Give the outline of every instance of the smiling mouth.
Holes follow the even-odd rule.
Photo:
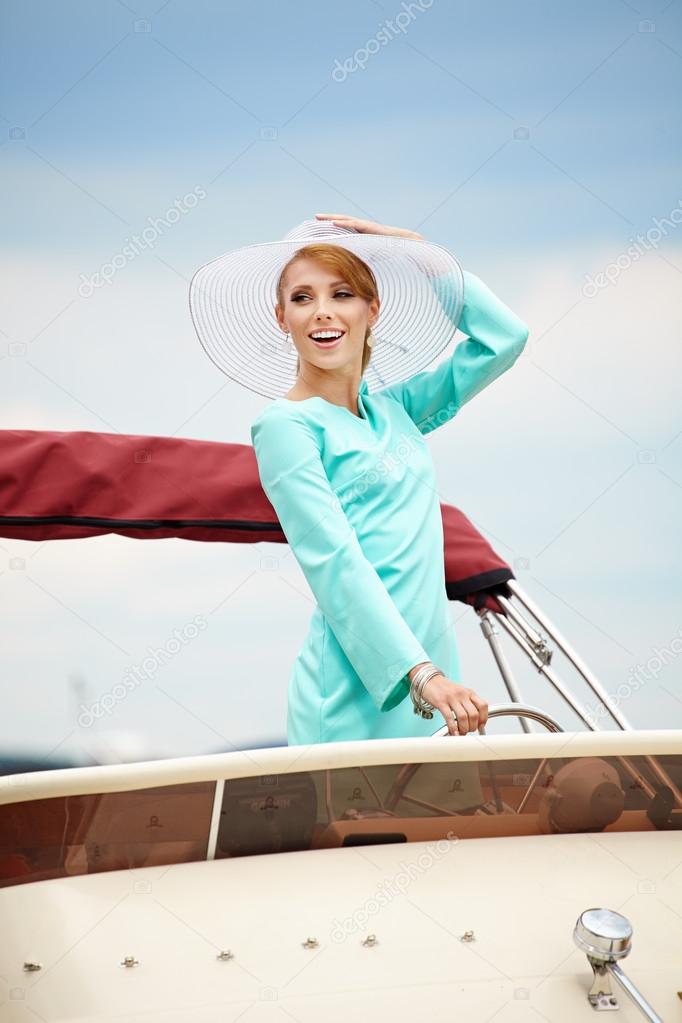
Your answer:
[[[345,336],[345,330],[339,337],[330,339],[318,339],[311,337],[311,339],[316,346],[327,349],[337,347],[341,342]]]

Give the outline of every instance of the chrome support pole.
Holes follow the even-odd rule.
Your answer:
[[[521,694],[498,638],[499,631],[496,624],[496,618],[487,610],[479,613],[481,629],[489,644],[511,700],[519,705],[523,702]],[[520,723],[524,732],[531,734],[532,730],[528,722],[525,718],[521,716]]]
[[[613,720],[624,730],[631,730],[632,726],[624,715],[616,708],[609,706],[608,695],[600,683],[579,656],[568,643],[558,629],[551,624],[531,599],[518,585],[515,580],[510,580],[507,584],[520,602],[540,624],[551,637],[590,687],[594,693],[608,710]],[[507,611],[509,604],[508,598],[498,597],[500,603]]]
[[[520,602],[552,638],[606,708],[614,721],[623,730],[634,730],[627,718],[616,708],[609,705],[608,695],[601,684],[574,650],[570,646],[558,629],[552,625],[527,594],[520,588],[515,580],[511,580],[506,584]],[[523,649],[538,669],[557,689],[590,730],[599,730],[589,720],[576,702],[568,693],[563,685],[556,679],[530,647],[516,631],[516,627],[502,615],[495,615],[505,628]],[[643,755],[643,759],[661,784],[670,789],[678,808],[682,808],[682,791],[654,757]],[[625,759],[620,758],[632,776],[650,796],[654,797],[655,792],[642,776]],[[509,599],[499,595],[497,599],[506,612],[510,609]],[[514,613],[514,621],[518,619],[518,615]],[[487,610],[485,614],[493,614]]]
[[[544,676],[577,715],[589,730],[597,730],[589,716],[575,699],[568,689],[548,666],[539,659],[523,636],[520,635],[515,625],[507,620],[504,616],[499,616],[498,621],[538,670],[538,673]],[[493,613],[488,611],[487,615]]]
[[[608,964],[606,968],[637,1007],[651,1023],[664,1023],[663,1019],[659,1016],[638,990],[633,983],[622,970],[618,964]]]

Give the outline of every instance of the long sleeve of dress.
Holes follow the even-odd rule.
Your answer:
[[[416,374],[406,380],[382,389],[378,393],[399,401],[424,435],[451,419],[463,405],[509,368],[519,356],[525,345],[529,331],[525,323],[491,291],[481,279],[469,271],[463,270],[464,288],[463,305],[458,326],[469,337],[458,344],[451,356],[436,367]],[[446,310],[448,281],[447,277],[433,279],[432,284]]]
[[[416,664],[430,660],[428,655],[401,615],[374,567],[364,555],[356,534],[339,503],[326,474],[315,434],[295,413],[270,406],[250,427],[262,486],[275,511],[290,546],[322,611],[351,664],[380,711],[389,710],[407,694],[405,674]]]

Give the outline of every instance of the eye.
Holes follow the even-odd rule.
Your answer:
[[[341,296],[349,297],[353,297],[352,293],[342,290],[336,291],[334,297]],[[299,293],[291,298],[291,302],[298,302],[300,298],[311,297],[304,293]]]

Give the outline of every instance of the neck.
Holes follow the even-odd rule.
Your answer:
[[[359,370],[350,375],[339,376],[312,366],[307,366],[300,371],[294,386],[289,393],[289,397],[302,399],[315,396],[321,397],[330,403],[347,407],[354,415],[359,415],[358,396],[361,379]]]

